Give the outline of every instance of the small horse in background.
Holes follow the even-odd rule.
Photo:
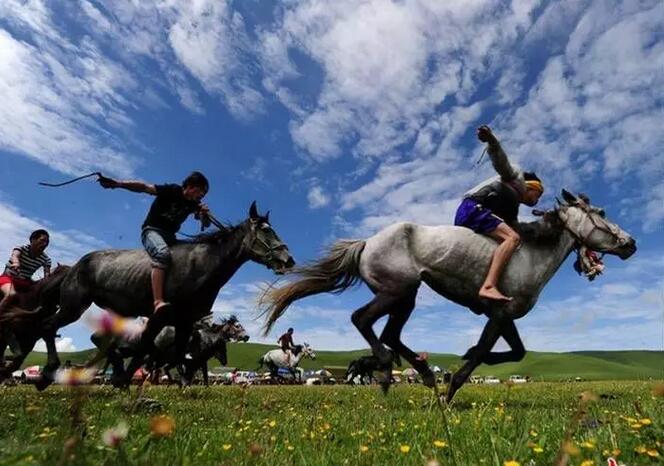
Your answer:
[[[227,319],[222,319],[220,323],[213,322],[211,314],[196,322],[186,348],[186,355],[184,361],[179,360],[175,347],[176,329],[172,326],[166,326],[155,338],[153,350],[147,356],[146,368],[152,375],[160,373],[162,369],[170,382],[174,382],[170,372],[174,367],[179,374],[182,385],[190,385],[196,372],[202,369],[204,385],[208,386],[208,360],[216,357],[222,366],[227,365],[227,352],[226,343],[230,341],[248,341],[249,337],[244,328],[239,322],[236,316],[232,315]],[[124,360],[134,356],[139,346],[139,342],[135,340],[129,341],[116,337],[96,333],[91,336],[91,340],[99,350],[104,352],[107,362],[106,366],[111,365],[113,369],[112,381],[116,386],[125,373]]]
[[[277,371],[281,368],[287,369],[292,375],[294,380],[302,381],[301,373],[297,369],[300,361],[304,358],[316,359],[316,355],[312,348],[306,342],[302,345],[297,345],[292,349],[290,357],[281,349],[270,350],[261,357],[258,362],[260,366],[255,370],[258,371],[264,366],[268,367],[272,379],[280,378]]]
[[[40,338],[44,338],[47,344],[52,344],[54,348],[56,335],[43,332],[41,322],[56,313],[60,297],[60,287],[70,267],[65,265],[58,264],[48,276],[34,283],[30,290],[16,294],[15,304],[0,317],[0,381],[10,376],[12,372],[18,369]],[[5,352],[9,345],[13,355],[5,361]]]
[[[359,377],[361,386],[365,384],[365,380],[368,380],[369,384],[376,380],[373,372],[381,370],[381,364],[378,358],[372,355],[367,355],[351,361],[345,374],[345,382],[348,384],[353,384],[355,379]],[[395,357],[395,363],[400,366],[401,362],[397,354]]]

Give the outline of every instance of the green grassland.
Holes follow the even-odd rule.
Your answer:
[[[664,351],[585,351],[583,352],[559,353],[528,352],[523,361],[495,366],[481,365],[475,373],[479,375],[494,375],[502,379],[512,374],[528,375],[535,380],[554,381],[565,380],[579,376],[587,380],[635,380],[664,379]],[[229,344],[228,353],[229,365],[251,371],[257,367],[259,357],[275,346],[251,343]],[[362,355],[369,354],[367,350],[355,351],[316,351],[317,357],[315,361],[305,360],[301,363],[303,368],[319,368],[324,367],[345,368],[350,361]],[[458,355],[432,353],[429,358],[430,363],[452,371],[463,363]],[[60,353],[61,361],[69,359],[74,363],[81,363],[89,359],[94,350],[88,350],[75,353]],[[26,360],[24,365],[43,364],[45,360],[45,353],[32,353]],[[216,367],[217,362],[212,360],[209,367]]]
[[[40,394],[31,386],[0,386],[0,465],[90,465],[455,465],[552,465],[567,437],[568,466],[606,465],[608,456],[615,456],[626,465],[660,465],[664,456],[664,398],[658,397],[657,382],[612,381],[608,382],[557,383],[539,382],[525,385],[465,386],[450,407],[437,404],[431,390],[419,385],[393,387],[386,397],[377,387],[323,386],[224,386],[183,388],[154,386],[122,392],[103,386],[71,388],[56,386]],[[102,432],[124,421],[129,427],[128,436],[115,448],[104,445]],[[174,422],[174,429],[157,438],[151,430],[151,420],[157,413]]]

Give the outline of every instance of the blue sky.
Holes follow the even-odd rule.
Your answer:
[[[639,252],[627,262],[608,257],[606,274],[591,284],[576,275],[569,260],[545,289],[536,308],[517,324],[528,349],[546,351],[664,348],[664,243],[664,159],[661,155],[664,91],[664,6],[661,1],[496,2],[492,1],[229,1],[213,0],[144,2],[83,0],[60,2],[6,0],[0,3],[0,252],[6,254],[35,228],[46,227],[52,232],[51,258],[69,264],[95,248],[140,248],[140,226],[151,201],[150,196],[102,189],[88,181],[60,189],[38,188],[37,181],[59,181],[97,169],[110,176],[177,183],[194,168],[205,172],[212,184],[207,201],[216,216],[235,223],[244,219],[252,199],[270,213],[273,225],[299,262],[315,258],[334,238],[365,237],[394,222],[406,220],[427,224],[449,224],[462,193],[492,173],[490,163],[474,166],[482,148],[473,133],[479,124],[490,123],[513,161],[538,172],[548,188],[540,206],[551,206],[560,188],[585,192],[638,240]],[[366,289],[308,299],[291,308],[268,340],[258,339],[259,322],[253,321],[258,285],[273,278],[264,267],[248,263],[222,291],[214,309],[221,314],[237,313],[255,340],[273,342],[284,327],[296,327],[296,341],[309,341],[316,349],[347,349],[367,346],[350,323],[350,313],[370,298]],[[462,353],[477,340],[485,319],[444,301],[428,289],[422,289],[417,309],[404,332],[404,340],[419,350]],[[80,322],[63,329],[60,349],[89,348],[87,327]],[[187,222],[184,232],[195,233],[196,225]]]

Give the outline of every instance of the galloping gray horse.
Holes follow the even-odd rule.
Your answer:
[[[282,242],[269,223],[269,213],[264,216],[259,215],[254,201],[249,210],[249,218],[240,224],[208,234],[202,234],[192,241],[177,244],[172,247],[172,266],[169,270],[165,285],[165,298],[174,305],[172,310],[153,314],[150,281],[150,259],[144,250],[109,250],[93,252],[80,259],[71,269],[63,281],[60,290],[60,309],[46,325],[48,329],[52,332],[77,320],[92,303],[124,316],[151,316],[141,338],[141,351],[133,359],[127,369],[127,385],[131,375],[143,363],[143,357],[152,347],[155,338],[164,325],[171,323],[176,327],[176,345],[182,357],[194,322],[209,313],[220,289],[244,263],[250,260],[266,266],[277,273],[282,273],[295,264],[286,245]],[[48,360],[39,388],[45,388],[52,379],[53,372],[60,364],[54,344],[47,344]]]
[[[425,385],[435,386],[435,378],[426,361],[402,343],[400,335],[403,327],[414,309],[417,291],[422,281],[443,296],[489,318],[477,345],[469,350],[464,357],[468,361],[453,377],[447,392],[447,401],[451,399],[477,366],[483,362],[489,364],[521,360],[526,353],[513,321],[524,316],[533,308],[542,289],[573,250],[581,246],[627,259],[637,250],[635,240],[605,218],[603,210],[591,206],[585,197],[578,198],[563,189],[563,201],[553,210],[542,214],[542,218],[537,221],[520,225],[524,244],[515,253],[506,268],[499,287],[514,300],[507,303],[491,302],[478,298],[478,290],[487,272],[497,242],[465,228],[452,226],[422,226],[411,223],[399,223],[386,228],[367,240],[340,241],[333,245],[328,256],[293,271],[300,279],[269,291],[263,297],[267,318],[265,326],[266,334],[291,303],[304,297],[324,292],[340,292],[360,281],[366,283],[375,295],[374,300],[352,313],[352,322],[371,346],[373,352],[388,375],[394,358],[383,344],[391,348],[406,359],[421,374]],[[507,341],[512,351],[497,354],[490,351],[501,336]],[[379,339],[371,326],[388,313],[390,317]]]

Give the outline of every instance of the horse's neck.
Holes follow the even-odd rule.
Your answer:
[[[572,235],[565,229],[561,229],[560,234],[556,240],[545,246],[538,245],[528,248],[529,253],[531,254],[534,271],[532,275],[533,285],[536,289],[541,290],[557,271],[572,251],[574,247],[575,241]]]
[[[295,357],[291,359],[291,365],[294,366],[298,364],[302,358],[305,352],[301,351],[296,355],[293,356]]]
[[[241,225],[233,229],[226,241],[220,244],[214,243],[206,245],[210,248],[210,256],[215,262],[213,269],[215,272],[213,275],[215,284],[220,288],[227,282],[248,259],[243,249],[243,241],[247,233],[245,228]]]

